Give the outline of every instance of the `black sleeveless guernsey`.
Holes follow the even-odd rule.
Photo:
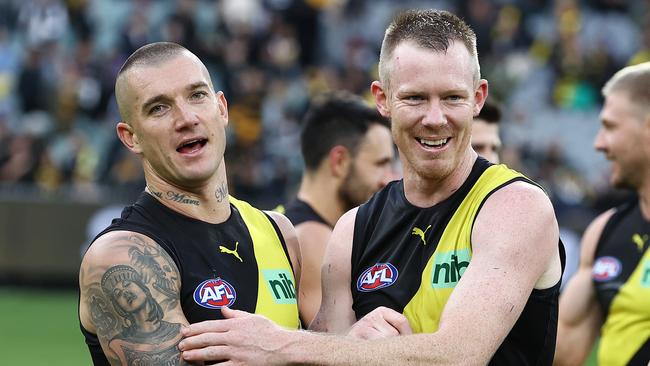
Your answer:
[[[650,358],[650,253],[650,222],[644,220],[641,213],[639,201],[636,199],[618,207],[603,229],[595,254],[592,275],[597,297],[605,316],[605,321],[602,327],[598,356],[598,365],[648,365]]]
[[[331,227],[309,204],[302,200],[296,198],[296,199],[287,204],[284,208],[284,213],[287,218],[291,221],[294,226],[296,226],[304,222],[311,221],[318,222]]]
[[[352,256],[352,281],[353,309],[358,319],[380,306],[386,306],[402,313],[407,317],[414,333],[433,332],[437,330],[441,314],[448,299],[472,258],[471,232],[475,218],[486,199],[496,190],[515,181],[534,183],[519,173],[509,169],[504,165],[493,165],[479,156],[469,176],[460,188],[444,201],[429,208],[419,208],[412,205],[405,198],[402,180],[392,182],[359,208],[355,223]],[[533,290],[520,317],[491,360],[491,365],[551,365],[554,354],[557,329],[558,299],[560,284],[559,280],[556,285],[544,290]],[[564,250],[561,240],[558,245],[564,269]]]
[[[190,323],[222,318],[220,307],[225,306],[266,316],[281,326],[295,329],[299,327],[296,285],[283,237],[274,221],[263,212],[242,201],[230,197],[231,215],[224,223],[212,224],[187,217],[172,210],[147,193],[142,193],[134,205],[126,207],[120,217],[96,237],[111,231],[122,230],[137,232],[150,237],[168,253],[178,268],[181,278],[180,303],[185,316]],[[96,335],[82,328],[95,365],[108,365]],[[229,252],[237,252],[239,258]]]

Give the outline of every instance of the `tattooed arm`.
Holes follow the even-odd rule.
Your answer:
[[[84,328],[97,335],[104,353],[112,365],[131,365],[135,364],[160,365],[187,365],[179,356],[177,345],[181,341],[180,328],[188,323],[182,311],[179,300],[181,283],[178,270],[174,262],[162,248],[151,239],[138,233],[123,231],[115,231],[106,234],[96,240],[83,258],[80,273],[80,318]]]

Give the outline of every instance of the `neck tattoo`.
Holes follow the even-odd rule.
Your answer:
[[[215,197],[219,203],[220,202],[221,202],[228,197],[228,188],[226,183],[222,182],[220,186],[218,186],[215,192]]]
[[[148,191],[153,195],[160,199],[165,200],[171,201],[183,204],[198,206],[200,205],[200,201],[196,198],[183,193],[175,192],[170,190],[164,193],[153,189],[149,186],[147,186]]]

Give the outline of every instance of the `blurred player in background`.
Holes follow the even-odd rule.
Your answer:
[[[650,360],[650,253],[650,159],[650,62],[623,68],[609,80],[602,90],[605,101],[601,114],[601,127],[594,141],[595,148],[603,153],[612,164],[610,182],[614,187],[635,190],[638,197],[627,203],[605,212],[592,221],[582,237],[580,267],[561,295],[556,360],[556,365],[582,365],[592,348],[599,333],[598,365],[647,365]]]
[[[373,193],[384,187],[393,177],[392,165],[394,160],[394,149],[388,120],[379,114],[375,108],[368,105],[359,97],[344,92],[326,94],[314,99],[302,122],[301,149],[305,166],[302,180],[296,199],[285,206],[285,214],[295,226],[301,248],[302,260],[302,273],[299,300],[304,326],[309,325],[319,308],[321,300],[321,265],[326,246],[334,226],[343,213],[367,201]]]

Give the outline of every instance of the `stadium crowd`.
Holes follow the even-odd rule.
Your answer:
[[[432,7],[450,10],[464,18],[477,33],[482,72],[490,84],[490,94],[505,107],[502,124],[504,147],[503,162],[543,184],[552,196],[561,226],[579,234],[595,214],[617,202],[617,194],[607,194],[606,162],[593,151],[592,142],[599,125],[600,87],[615,71],[626,65],[650,60],[650,2],[613,0],[470,0],[466,1],[310,0],[131,0],[8,0],[0,3],[0,194],[54,196],[100,202],[129,201],[143,189],[143,177],[134,156],[123,149],[113,130],[119,118],[113,91],[116,72],[127,56],[144,43],[160,40],[181,43],[205,61],[217,87],[228,95],[230,118],[227,152],[231,194],[267,209],[287,200],[295,191],[301,175],[302,164],[298,153],[299,121],[313,95],[330,90],[346,90],[367,97],[376,73],[382,31],[396,10],[403,8]]]

